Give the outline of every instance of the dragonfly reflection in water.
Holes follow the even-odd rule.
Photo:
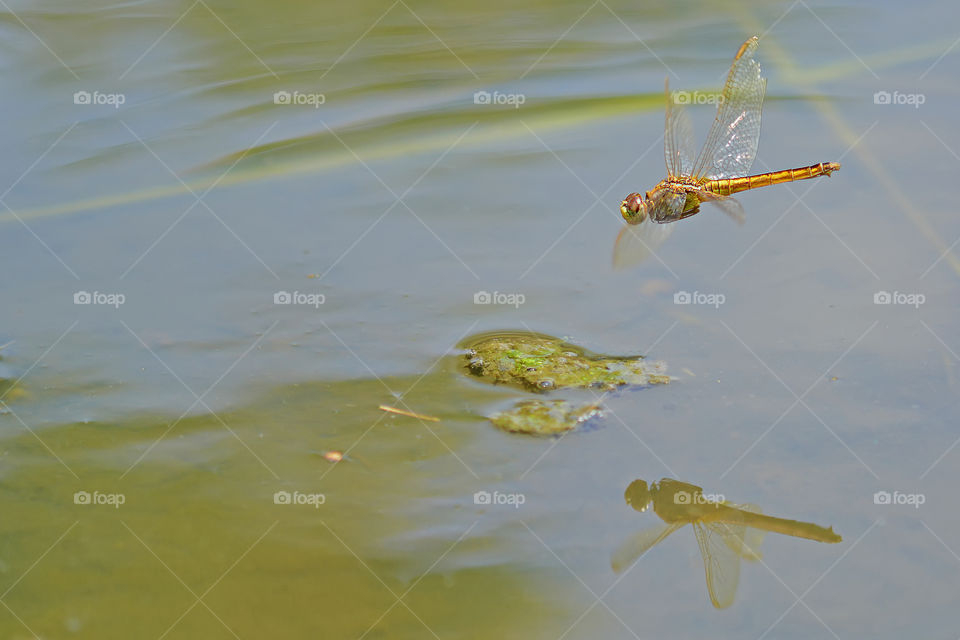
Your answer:
[[[612,567],[618,573],[629,567],[643,554],[675,531],[688,524],[692,525],[699,545],[705,569],[707,585],[712,604],[717,608],[725,608],[733,604],[739,580],[741,559],[755,561],[761,559],[759,548],[765,531],[830,543],[842,542],[842,538],[831,529],[813,524],[765,515],[754,505],[737,505],[721,501],[707,500],[700,487],[668,478],[650,485],[639,479],[630,484],[625,493],[626,500],[635,510],[644,512],[652,502],[654,512],[663,520],[663,524],[641,531],[627,539],[614,553],[611,560]]]
[[[712,202],[739,222],[744,218],[742,207],[731,195],[748,189],[829,175],[840,168],[840,163],[828,162],[800,168],[753,175],[748,175],[755,159],[759,141],[762,105],[766,85],[759,64],[754,58],[759,39],[755,36],[744,42],[735,56],[719,101],[717,115],[700,154],[695,156],[692,128],[688,114],[678,99],[669,92],[669,79],[666,84],[665,154],[667,177],[644,195],[632,192],[621,203],[621,213],[628,225],[619,233],[614,250],[614,265],[620,267],[640,263],[672,232],[672,223],[697,213],[702,202]]]

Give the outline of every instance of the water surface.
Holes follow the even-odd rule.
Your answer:
[[[679,2],[658,9],[631,3],[308,4],[134,2],[110,4],[52,2],[11,4],[3,12],[5,123],[0,248],[9,275],[3,295],[0,376],[22,378],[0,414],[0,604],[2,637],[566,637],[867,637],[940,636],[956,627],[960,526],[951,489],[960,481],[956,427],[958,256],[949,251],[960,233],[952,184],[957,169],[955,12],[948,3],[881,7]],[[844,167],[831,178],[743,194],[744,227],[709,209],[682,223],[654,259],[624,273],[610,266],[620,198],[662,179],[663,77],[676,89],[716,90],[740,42],[760,33],[759,58],[769,82],[757,171],[839,160]],[[471,334],[504,329],[555,334],[595,352],[645,355],[667,362],[672,384],[610,395],[602,428],[547,440],[500,433],[484,419],[526,395],[463,377],[454,346]],[[689,530],[672,536],[620,577],[610,569],[610,555],[626,536],[655,522],[625,505],[622,492],[635,478],[674,477],[780,516],[831,526],[845,538],[838,546],[768,535],[763,564],[744,566],[735,605],[721,612],[709,605],[697,545]],[[720,307],[673,304],[683,291],[724,295]],[[473,303],[479,292],[523,295],[523,305]],[[923,305],[874,304],[879,292],[923,296]],[[476,492],[523,497],[523,504],[476,504]],[[692,113],[699,141],[713,118],[709,105]],[[440,418],[437,423],[381,412],[382,404]],[[80,292],[91,293],[123,304],[74,304]],[[877,504],[876,492],[917,503]],[[323,458],[330,450],[348,453],[338,465]],[[282,291],[306,304],[275,304]]]

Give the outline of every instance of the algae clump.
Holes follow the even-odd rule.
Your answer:
[[[613,356],[594,353],[555,337],[531,332],[490,332],[471,337],[458,345],[465,350],[466,372],[492,384],[505,384],[541,394],[568,389],[588,389],[607,392],[626,387],[638,387],[668,383],[670,379],[661,362],[649,363],[641,356]],[[543,435],[553,435],[568,432],[595,418],[602,417],[603,409],[597,402],[575,404],[565,399],[528,399],[516,403],[510,410],[494,414],[488,418],[495,426],[507,432]]]
[[[470,373],[494,384],[511,384],[530,391],[541,392],[571,388],[591,389],[609,391],[624,386],[643,386],[669,383],[670,377],[664,374],[662,363],[649,364],[640,356],[612,356],[591,353],[585,349],[553,337],[541,334],[513,332],[482,334],[464,345],[467,350],[467,366]]]
[[[511,410],[497,413],[489,417],[491,423],[502,430],[513,433],[522,433],[538,435],[552,435],[567,432],[594,418],[602,417],[603,409],[599,404],[593,403],[577,406],[564,399],[556,399],[549,401],[531,399],[518,402]]]

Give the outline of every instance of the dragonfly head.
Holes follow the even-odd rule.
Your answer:
[[[646,204],[639,193],[631,193],[622,201],[620,209],[622,215],[625,221],[630,224],[639,224],[647,218]]]
[[[636,479],[627,488],[624,496],[627,504],[636,510],[642,512],[646,511],[652,499],[648,484],[643,479]]]

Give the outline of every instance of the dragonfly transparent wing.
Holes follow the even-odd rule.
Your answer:
[[[735,198],[728,196],[723,196],[703,190],[697,192],[698,198],[702,201],[711,203],[719,208],[730,217],[740,224],[743,224],[745,220],[745,214],[742,206]]]
[[[719,179],[746,176],[753,164],[759,141],[762,103],[765,92],[766,80],[762,77],[759,63],[753,58],[758,44],[758,37],[753,37],[742,45],[731,66],[722,94],[722,101],[718,106],[718,112],[703,148],[694,165],[691,175],[700,178]]]
[[[638,265],[656,252],[673,230],[674,224],[657,224],[648,219],[637,225],[625,225],[618,234],[614,247],[613,258],[613,264],[616,269],[624,269]]]
[[[666,114],[664,148],[668,178],[691,175],[696,154],[693,139],[693,131],[690,118],[686,110],[669,91],[669,77],[665,82]]]
[[[758,561],[762,559],[762,554],[760,548],[765,536],[765,532],[757,528],[748,526],[743,533],[742,537],[729,536],[725,538],[725,542],[729,545],[733,544],[732,549],[742,558],[749,561]],[[764,513],[759,506],[752,504],[731,505],[742,510],[758,514]]]
[[[669,535],[684,525],[683,523],[675,524],[664,524],[637,532],[624,541],[613,553],[611,559],[611,567],[615,572],[620,573],[634,564],[644,553],[664,539]]]
[[[713,605],[720,609],[729,607],[734,601],[739,581],[741,554],[735,549],[742,549],[746,527],[742,525],[715,522],[703,524],[696,521],[693,525],[703,559],[709,596]]]

